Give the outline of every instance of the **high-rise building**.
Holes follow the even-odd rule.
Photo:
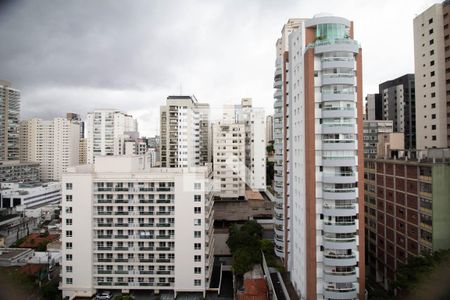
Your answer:
[[[7,160],[19,160],[19,131],[20,109],[20,91],[12,88],[10,83],[6,81],[0,80],[0,161]]]
[[[81,138],[79,144],[79,164],[82,165],[87,164],[87,139],[85,138]]]
[[[127,291],[140,290],[165,291],[184,292],[199,292],[204,294],[209,286],[213,265],[214,242],[212,185],[210,166],[186,168],[150,168],[145,156],[98,156],[93,165],[87,165],[70,168],[63,177],[62,224],[62,254],[61,287],[64,297],[91,297],[100,289]]]
[[[379,93],[382,99],[382,120],[393,120],[393,131],[404,133],[404,140],[405,149],[416,149],[416,119],[414,74],[407,74],[400,77],[383,83],[379,85]]]
[[[147,145],[146,140],[139,138],[139,132],[124,132],[124,134],[118,137],[117,142],[115,144],[114,155],[144,155],[147,151]]]
[[[215,190],[219,192],[221,199],[243,199],[245,195],[245,182],[246,174],[245,157],[246,153],[245,142],[245,137],[246,133],[244,124],[224,121],[222,122],[214,123],[212,128],[213,142],[213,159],[214,171],[213,175],[216,186]]]
[[[85,124],[82,120],[80,115],[76,113],[67,113],[66,116],[66,118],[74,123],[78,123],[80,126],[80,139],[83,139],[85,135]]]
[[[450,249],[450,236],[449,232],[450,224],[450,205],[449,201],[450,189],[450,165],[448,156],[443,160],[427,153],[427,159],[411,159],[414,155],[408,155],[408,158],[393,159],[389,157],[367,158],[365,162],[365,175],[366,237],[368,263],[367,263],[370,273],[376,275],[376,280],[387,289],[391,289],[396,278],[395,273],[399,266],[406,264],[410,258],[426,252],[430,253],[442,249]],[[438,151],[443,149],[434,149]]]
[[[243,98],[241,101],[241,105],[235,107],[235,122],[245,126],[245,167],[246,165],[245,180],[246,184],[254,191],[266,191],[266,133],[265,112],[263,108],[252,107],[252,98]]]
[[[366,114],[365,119],[370,121],[375,120],[382,120],[383,118],[383,102],[380,94],[368,94],[366,97]]]
[[[318,15],[310,19],[291,20],[283,27],[282,38],[277,41],[277,68],[275,74],[275,99],[274,133],[277,165],[275,180],[276,204],[275,230],[276,253],[280,253],[290,274],[293,285],[301,299],[364,299],[365,290],[364,237],[364,173],[359,171],[363,166],[363,124],[362,63],[361,48],[353,38],[353,23],[344,18],[326,15]],[[292,29],[290,34],[285,34],[287,29]]]
[[[272,140],[273,142],[273,115],[268,115],[266,118],[266,144],[269,145]]]
[[[62,173],[66,171],[69,166],[79,165],[79,153],[80,131],[78,123],[74,123],[64,118],[56,118],[52,120],[43,120],[36,118],[20,122],[20,161],[37,162],[40,164],[40,176],[42,181],[57,181],[61,180]]]
[[[448,58],[450,57],[450,47],[448,41],[450,34],[450,1],[445,1],[442,3],[434,4],[414,19],[414,49],[416,84],[416,105],[417,143],[416,148],[420,150],[430,148],[446,148],[450,147],[450,90],[448,83],[450,80],[450,75]]]
[[[209,104],[199,103],[194,96],[169,96],[166,101],[166,105],[160,107],[160,120],[161,124],[160,128],[161,144],[161,167],[178,167],[201,166],[211,161],[210,149],[208,140],[209,134]]]
[[[102,109],[100,110],[96,110],[87,114],[86,127],[87,151],[87,163],[91,165],[94,161],[96,156],[114,155],[114,150],[117,146],[118,140],[125,132],[131,132],[138,131],[137,121],[130,115],[121,112],[117,110],[107,109]]]
[[[274,97],[274,150],[275,154],[274,175],[274,197],[275,201],[274,208],[274,231],[275,251],[276,255],[283,259],[287,258],[288,246],[288,204],[287,200],[288,176],[288,137],[289,133],[288,120],[289,112],[287,103],[288,99],[288,74],[289,62],[288,58],[289,52],[288,39],[291,32],[299,27],[301,23],[301,19],[289,19],[281,31],[281,36],[276,43],[276,58],[275,63],[274,86],[275,90]]]

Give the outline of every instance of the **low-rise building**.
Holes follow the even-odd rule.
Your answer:
[[[54,203],[59,203],[61,200],[61,186],[59,182],[52,182],[48,183],[0,183],[0,208],[6,209],[15,208],[18,212],[28,208],[35,208]]]
[[[39,163],[35,162],[21,162],[17,160],[15,161],[0,161],[0,182],[39,182],[40,180]]]
[[[73,298],[77,296],[90,297],[101,289],[122,290],[120,291],[143,290],[185,292],[200,292],[205,293],[209,286],[213,265],[214,240],[213,235],[213,195],[210,166],[185,168],[151,168],[146,156],[97,156],[94,165],[87,165],[70,168],[63,178],[62,225],[62,285],[63,297]]]

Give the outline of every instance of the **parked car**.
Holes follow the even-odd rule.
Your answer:
[[[111,300],[112,298],[113,297],[111,292],[107,291],[103,292],[102,292],[96,295],[95,300]]]

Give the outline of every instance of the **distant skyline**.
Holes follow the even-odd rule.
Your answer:
[[[159,106],[164,104],[167,95],[194,94],[202,102],[208,102],[213,108],[225,104],[239,104],[241,98],[252,97],[254,106],[265,108],[270,114],[273,110],[273,80],[276,40],[284,23],[291,17],[309,18],[318,13],[330,13],[355,21],[355,39],[361,43],[363,51],[364,94],[377,92],[379,83],[414,71],[413,26],[414,17],[438,1],[421,0],[411,1],[368,1],[354,0],[332,1],[256,1],[117,1],[10,1],[0,1],[0,79],[11,81],[14,87],[22,91],[22,120],[33,117],[48,118],[64,116],[66,112],[76,112],[84,116],[96,108],[115,108],[131,114],[138,119],[141,135],[153,135],[158,133]]]

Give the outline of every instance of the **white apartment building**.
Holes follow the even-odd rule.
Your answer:
[[[266,118],[264,109],[253,107],[251,98],[243,98],[241,101],[241,105],[236,107],[236,123],[244,124],[245,128],[245,164],[247,169],[245,175],[246,183],[252,190],[259,191],[266,191]]]
[[[125,132],[129,132],[138,131],[137,120],[130,115],[121,112],[117,110],[109,109],[100,109],[87,114],[85,133],[87,141],[87,163],[91,165],[94,161],[96,156],[107,155],[113,155],[119,141],[118,141]]]
[[[71,299],[77,296],[90,297],[98,290],[103,289],[126,292],[134,290],[151,290],[157,292],[167,290],[177,292],[204,292],[208,289],[213,265],[213,206],[211,172],[210,166],[186,168],[150,168],[149,163],[144,156],[98,156],[93,165],[87,165],[70,168],[63,178],[62,225],[62,280],[61,287],[64,297]]]
[[[450,46],[448,41],[450,34],[450,4],[447,0],[442,3],[436,3],[414,18],[414,49],[415,71],[416,121],[416,146],[417,150],[421,150],[429,148],[446,148],[450,147],[450,90],[447,83],[450,82],[450,71],[448,68],[448,59],[450,52]]]
[[[44,206],[44,205],[60,203],[61,201],[61,184],[58,182],[50,182],[48,183],[0,183],[0,208],[4,209],[13,208],[18,211],[22,211],[25,209],[31,209]]]
[[[347,19],[326,15],[318,15],[310,19],[290,20],[283,28],[283,36],[276,44],[286,46],[286,28],[294,28],[287,36],[288,45],[283,52],[275,73],[275,138],[277,163],[275,181],[276,202],[275,207],[275,230],[276,254],[280,253],[290,274],[293,285],[301,299],[364,299],[365,286],[364,249],[364,183],[363,172],[358,171],[363,162],[362,120],[363,114],[361,59],[360,46],[353,38],[353,24]]]
[[[245,180],[246,176],[245,155],[245,137],[246,133],[244,124],[224,121],[213,124],[213,158],[215,190],[218,191],[222,199],[242,199],[245,195]]]
[[[287,256],[288,248],[288,218],[286,218],[288,206],[287,197],[288,175],[288,154],[289,142],[288,138],[289,132],[289,128],[287,122],[289,119],[288,100],[288,72],[289,66],[288,55],[289,51],[288,44],[288,38],[290,33],[294,30],[299,27],[300,19],[289,19],[281,31],[281,36],[276,42],[276,54],[274,80],[274,150],[275,154],[274,175],[273,185],[275,202],[274,207],[274,231],[275,251],[276,255],[283,259]]]
[[[80,131],[79,124],[71,122],[65,118],[56,118],[52,120],[44,120],[33,118],[34,119],[20,122],[20,161],[37,162],[40,164],[40,177],[43,182],[60,180],[63,172],[69,167],[79,164],[79,153]]]
[[[209,104],[199,103],[194,96],[169,96],[166,101],[166,105],[160,107],[160,120],[161,124],[160,128],[161,136],[161,167],[182,167],[201,166],[211,161],[211,151],[208,140],[209,134]]]

